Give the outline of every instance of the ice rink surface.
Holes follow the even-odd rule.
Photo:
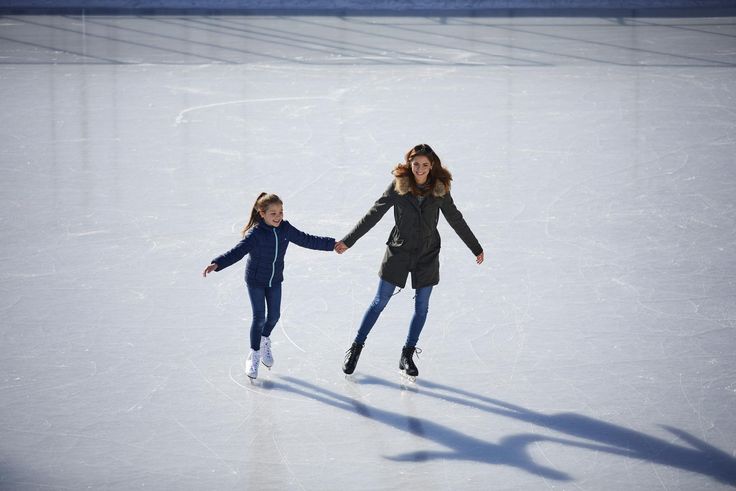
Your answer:
[[[0,489],[495,490],[716,490],[736,487],[736,12],[731,15],[600,14],[462,16],[12,15],[0,16],[0,256]],[[453,198],[486,250],[481,267],[442,218],[442,281],[434,290],[415,385],[399,377],[398,362],[413,306],[410,288],[394,297],[370,336],[354,377],[345,378],[340,364],[378,284],[376,274],[393,220],[391,214],[343,256],[291,247],[287,253],[282,318],[273,336],[276,365],[251,384],[243,372],[251,312],[242,278],[244,262],[204,279],[200,273],[213,257],[233,246],[259,191],[275,192],[284,199],[286,219],[307,233],[343,237],[390,183],[390,170],[410,146],[424,142],[432,145],[454,175]]]

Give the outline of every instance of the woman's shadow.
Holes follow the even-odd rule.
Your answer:
[[[393,461],[463,460],[516,467],[546,478],[561,481],[573,480],[569,474],[536,463],[528,452],[528,446],[537,442],[550,442],[578,448],[617,455],[681,469],[709,476],[725,484],[736,486],[736,459],[728,454],[681,430],[667,426],[662,426],[690,446],[682,446],[627,428],[573,413],[563,413],[548,415],[515,405],[423,379],[417,382],[416,391],[422,395],[504,417],[508,417],[561,433],[561,438],[529,433],[508,436],[495,443],[485,441],[432,421],[369,406],[355,399],[293,377],[279,377],[286,383],[274,382],[271,389],[294,393],[343,410],[355,413],[446,447],[446,451],[432,451],[424,450],[386,457]],[[372,376],[352,377],[352,382],[361,385],[378,385],[399,390],[406,389],[402,385]]]

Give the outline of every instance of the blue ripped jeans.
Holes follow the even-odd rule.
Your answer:
[[[260,350],[260,344],[261,336],[268,337],[277,323],[280,317],[280,311],[282,291],[282,284],[280,283],[271,287],[256,287],[248,285],[248,293],[250,298],[253,314],[252,322],[250,332],[250,341],[251,349],[256,350]]]
[[[355,343],[364,344],[367,337],[382,312],[392,296],[396,287],[392,284],[382,279],[381,278],[376,296],[366,312],[364,316],[355,339]],[[415,298],[415,308],[414,315],[411,322],[405,345],[409,347],[415,347],[417,343],[422,330],[426,321],[429,305],[429,300],[433,286],[417,288]]]

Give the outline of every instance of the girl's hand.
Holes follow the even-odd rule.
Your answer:
[[[218,268],[218,265],[214,263],[212,263],[206,267],[203,272],[203,277],[204,277],[208,276],[206,275],[214,271]]]
[[[477,256],[476,257],[476,261],[479,265],[483,263],[484,259],[484,253],[482,252]]]
[[[345,243],[341,241],[338,241],[335,245],[334,249],[338,254],[342,254],[343,253],[349,249],[349,247],[345,245]]]

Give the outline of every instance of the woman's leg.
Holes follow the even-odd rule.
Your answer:
[[[364,316],[355,339],[355,343],[364,344],[367,337],[382,312],[392,296],[395,289],[394,285],[382,279],[381,278],[375,298],[367,310]]]
[[[408,347],[415,347],[417,343],[427,318],[430,297],[433,287],[429,286],[430,287],[424,287],[416,290],[415,299],[415,311],[411,323],[405,346]]]
[[[252,309],[252,322],[250,330],[250,348],[257,351],[260,349],[260,340],[266,321],[266,288],[248,286],[248,291]]]

